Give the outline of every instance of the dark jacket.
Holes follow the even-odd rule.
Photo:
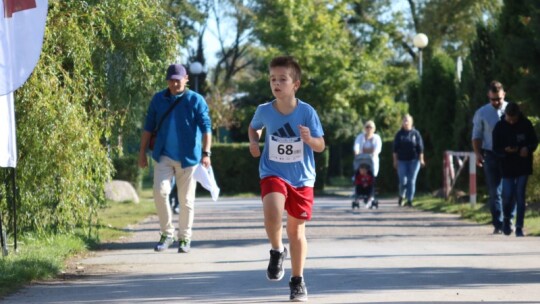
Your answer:
[[[495,126],[493,132],[493,150],[501,159],[503,173],[503,177],[515,177],[532,174],[533,154],[538,145],[538,140],[533,126],[528,118],[521,114],[518,120],[515,124],[509,124],[505,119],[504,114],[500,121]],[[527,147],[529,152],[527,157],[520,157],[519,150],[523,147]],[[514,153],[505,152],[505,147],[518,147],[518,152]]]
[[[406,130],[401,128],[397,133],[394,139],[393,148],[393,152],[397,154],[397,159],[401,161],[406,161],[415,160],[419,159],[419,155],[423,153],[424,146],[422,138],[420,134],[416,129]]]

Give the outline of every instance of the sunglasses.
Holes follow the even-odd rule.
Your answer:
[[[370,126],[367,126],[364,128],[368,129],[372,129],[374,127]]]
[[[495,97],[497,98],[490,98],[491,101],[500,101],[503,99],[499,97]]]

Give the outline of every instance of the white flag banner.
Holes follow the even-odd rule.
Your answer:
[[[38,61],[40,56],[44,34],[48,5],[47,0],[0,0],[0,95],[5,95],[11,93],[24,84],[32,72]]]
[[[16,140],[15,120],[14,109],[14,102],[13,93],[7,94],[9,95],[0,96],[0,167],[10,167],[15,168],[17,159]]]

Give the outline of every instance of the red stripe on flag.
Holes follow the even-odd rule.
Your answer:
[[[7,19],[8,18],[12,17],[13,13],[29,9],[35,8],[37,7],[36,2],[35,0],[3,0],[4,4],[4,15]]]

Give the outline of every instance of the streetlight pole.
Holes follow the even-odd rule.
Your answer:
[[[197,61],[193,61],[189,66],[190,73],[194,76],[194,91],[198,93],[199,91],[198,84],[198,80],[199,76],[203,71],[203,67],[201,63]]]
[[[427,46],[429,41],[427,36],[426,35],[422,33],[418,33],[413,39],[413,44],[419,49],[418,53],[419,57],[419,75],[421,78],[423,69],[422,62],[422,50]]]

